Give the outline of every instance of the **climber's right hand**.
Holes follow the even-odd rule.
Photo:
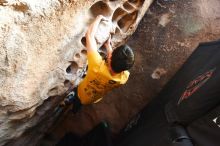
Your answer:
[[[101,21],[108,21],[110,20],[102,15],[99,15],[95,18]]]

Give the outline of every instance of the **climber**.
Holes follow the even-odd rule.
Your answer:
[[[127,45],[123,45],[119,47],[112,51],[111,42],[111,35],[104,45],[107,50],[107,59],[104,61],[98,51],[97,43],[95,37],[98,27],[101,21],[107,21],[107,19],[100,14],[95,20],[89,27],[86,34],[86,44],[87,52],[88,66],[88,70],[85,78],[81,81],[77,87],[73,89],[73,92],[67,96],[65,100],[65,104],[73,104],[73,112],[77,112],[80,109],[81,105],[85,105],[93,103],[98,103],[106,93],[114,88],[118,87],[123,84],[125,84],[128,79],[129,75],[128,69],[132,67],[134,63],[134,55],[132,49]]]

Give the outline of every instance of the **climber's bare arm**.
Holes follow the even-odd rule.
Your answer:
[[[98,26],[102,19],[106,20],[105,19],[102,15],[98,15],[100,16],[97,16],[94,22],[90,25],[86,34],[86,47],[88,52],[97,51],[98,47],[97,49],[97,44],[95,38],[95,34],[97,31]]]
[[[111,34],[105,44],[106,50],[107,48],[107,53],[108,59],[110,59],[112,55],[113,50],[111,44]]]

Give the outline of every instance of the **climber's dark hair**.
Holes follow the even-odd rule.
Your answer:
[[[112,70],[116,73],[119,73],[125,70],[127,70],[131,68],[133,66],[134,62],[134,54],[131,48],[127,45],[123,45],[119,47],[114,50],[112,54],[111,61],[111,66]]]

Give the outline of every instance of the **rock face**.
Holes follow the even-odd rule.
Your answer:
[[[108,32],[114,32],[113,39],[113,46],[115,47],[123,43],[135,30],[140,20],[153,0],[68,0],[46,0],[42,1],[36,0],[0,0],[0,84],[1,88],[0,93],[0,145],[3,145],[12,140],[17,138],[28,129],[40,124],[45,124],[34,134],[30,131],[29,135],[21,141],[20,145],[28,145],[28,140],[32,141],[33,146],[40,136],[50,124],[53,120],[54,115],[53,110],[62,98],[57,95],[62,95],[69,87],[77,85],[83,72],[86,62],[85,35],[87,28],[97,15],[103,15],[109,19],[108,23],[101,22],[96,37],[100,47],[108,37]],[[18,145],[19,142],[14,141],[9,145]],[[106,50],[99,50],[101,52]]]

